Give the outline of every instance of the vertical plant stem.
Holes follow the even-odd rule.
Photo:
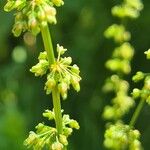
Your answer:
[[[142,109],[144,105],[145,101],[144,99],[141,99],[132,117],[129,125],[130,127],[134,127],[135,124]]]
[[[53,101],[55,116],[56,127],[59,135],[60,134],[62,133],[62,121],[61,106],[60,99],[60,95],[57,88],[55,88],[52,92]]]
[[[63,133],[62,132],[62,118],[61,107],[60,96],[59,92],[57,88],[55,88],[52,92],[53,103],[55,116],[55,122],[58,133],[59,134]],[[54,63],[55,63],[55,59],[53,47],[50,33],[48,25],[47,26],[41,27],[41,31],[44,44],[45,50],[47,51],[48,59],[50,65]]]
[[[44,44],[44,46],[48,56],[48,60],[50,65],[54,63],[55,61],[55,59],[53,47],[51,37],[48,25],[47,26],[41,27],[41,31]]]

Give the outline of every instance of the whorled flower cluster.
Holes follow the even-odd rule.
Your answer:
[[[112,13],[113,15],[118,17],[120,18],[124,18],[128,17],[129,18],[134,18],[132,19],[139,17],[140,13],[140,12],[143,8],[143,4],[142,4],[141,0],[124,0],[124,2],[120,5],[114,6],[112,9]]]
[[[60,47],[58,43],[57,45],[57,48],[58,56],[56,60],[53,64],[49,66],[47,55],[47,53],[45,52],[41,52],[38,58],[39,59],[39,63],[34,66],[30,69],[31,72],[35,74],[35,76],[42,76],[48,72],[49,70],[49,72],[47,75],[47,80],[45,84],[45,89],[47,94],[50,94],[53,90],[56,86],[57,87],[63,99],[66,99],[67,97],[67,93],[69,88],[70,90],[70,84],[77,92],[80,90],[80,86],[79,81],[80,83],[81,78],[79,75],[80,71],[78,66],[74,64],[75,65],[71,65],[72,61],[72,58],[70,57],[61,57],[65,52],[68,49],[64,49],[61,45]]]
[[[70,119],[69,115],[63,115],[62,122],[63,126],[63,130],[61,134],[58,135],[57,130],[56,128],[48,126],[43,123],[39,123],[36,127],[36,132],[31,131],[29,134],[29,137],[25,140],[24,145],[25,145],[29,148],[31,147],[35,150],[41,150],[44,148],[52,150],[62,150],[68,145],[68,141],[67,139],[72,133],[73,129],[78,129],[80,128],[78,122],[72,119]],[[43,114],[43,116],[47,118],[49,120],[55,120],[55,116],[54,112],[49,110],[45,110],[45,111]]]
[[[56,19],[56,10],[54,6],[60,6],[64,4],[63,0],[7,0],[7,2],[4,8],[5,12],[6,11],[16,10],[15,19],[15,23],[13,27],[12,31],[15,36],[19,36],[21,33],[26,31],[27,30],[31,32],[35,35],[39,33],[41,28],[39,27],[44,26],[48,25],[47,24],[47,23],[54,24],[57,22]]]
[[[129,86],[128,82],[122,79],[117,75],[112,75],[111,77],[107,79],[105,86],[103,88],[104,92],[114,92],[116,94],[114,98],[112,100],[112,105],[108,105],[104,108],[103,117],[106,119],[111,120],[115,120],[119,119],[123,116],[133,107],[135,103],[133,99],[132,98],[128,96],[128,92]]]
[[[126,74],[130,73],[131,69],[131,67],[130,62],[133,57],[134,53],[134,48],[127,42],[123,43],[120,47],[115,48],[114,52],[113,50],[112,58],[107,61],[106,63],[106,67],[112,71],[119,73]]]
[[[135,97],[135,99],[140,98],[142,100],[146,100],[146,101],[150,106],[150,73],[144,73],[140,71],[139,71],[133,76],[132,80],[136,83],[141,81],[144,80],[144,84],[142,89],[134,88],[132,94],[134,99]],[[145,51],[146,57],[148,59],[150,59],[150,48],[149,50]]]
[[[117,43],[121,43],[127,41],[129,41],[131,37],[130,32],[126,31],[125,27],[122,25],[114,24],[108,27],[108,28],[104,33],[105,37],[107,38],[111,38]]]
[[[140,134],[138,130],[134,130],[128,125],[126,125],[122,123],[118,122],[118,123],[109,126],[105,133],[105,137],[104,144],[106,148],[116,150],[126,150],[124,149],[133,150],[142,150],[141,144],[139,140],[140,138]]]
[[[148,75],[145,73],[141,72],[137,72],[137,73],[133,78],[134,81],[138,82],[144,79],[144,85],[142,89],[141,90],[137,88],[134,88],[132,93],[133,97],[133,98],[138,99],[136,98],[141,98],[141,100],[146,100],[146,101],[150,106],[150,75]]]

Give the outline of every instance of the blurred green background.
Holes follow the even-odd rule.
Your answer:
[[[101,117],[102,112],[105,105],[110,102],[110,97],[103,94],[101,90],[107,76],[111,73],[105,69],[104,64],[106,60],[110,57],[114,46],[113,42],[104,38],[103,33],[106,28],[113,23],[118,22],[117,18],[112,18],[110,8],[117,4],[122,0],[65,0],[65,5],[61,8],[58,9],[58,25],[50,27],[54,45],[58,43],[69,49],[68,50],[68,55],[72,56],[75,63],[76,63],[80,66],[82,79],[81,86],[81,92],[77,93],[71,90],[67,101],[63,101],[62,106],[65,110],[65,113],[69,113],[71,117],[79,121],[81,127],[80,131],[75,131],[72,137],[71,135],[69,149],[72,150],[104,150],[103,143],[103,136],[106,122]],[[51,96],[46,96],[43,88],[45,80],[44,78],[35,78],[33,74],[28,71],[37,61],[37,57],[40,51],[43,51],[43,46],[40,34],[36,39],[28,33],[21,37],[16,38],[12,35],[11,30],[13,23],[13,14],[3,12],[4,0],[0,1],[0,150],[22,150],[26,149],[23,145],[23,140],[27,137],[30,130],[34,130],[35,125],[43,121],[42,114],[43,110],[48,108],[52,108]],[[135,20],[129,20],[128,27],[132,34],[132,43],[136,50],[135,56],[132,62],[132,74],[126,77],[131,84],[131,87],[135,87],[131,80],[131,76],[137,71],[142,70],[149,73],[150,62],[146,61],[143,52],[149,48],[150,48],[150,0],[143,0],[144,8],[139,19]],[[145,150],[150,150],[150,108],[145,106],[136,125],[142,134],[141,140]],[[132,112],[125,117],[125,121],[128,122],[132,114]]]

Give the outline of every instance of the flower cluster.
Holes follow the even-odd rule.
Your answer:
[[[144,85],[142,89],[141,90],[137,88],[134,88],[132,93],[133,97],[133,98],[137,99],[135,98],[141,98],[141,100],[146,100],[146,101],[150,106],[150,75],[146,75],[146,74],[141,72],[137,72],[135,76],[133,76],[133,80],[137,82],[142,81],[140,80],[144,80]],[[141,73],[141,77],[140,75]]]
[[[127,81],[123,80],[116,75],[112,75],[111,77],[107,79],[105,86],[103,88],[104,91],[107,92],[114,92],[116,94],[114,98],[112,100],[112,105],[109,105],[104,108],[103,117],[106,119],[116,120],[119,119],[129,111],[134,105],[134,101],[130,96],[129,98],[128,93],[129,85]]]
[[[145,50],[146,58],[149,59],[150,59],[150,49],[146,51]]]
[[[148,73],[144,73],[140,71],[139,71],[133,76],[132,80],[137,83],[138,82],[142,81],[143,80],[144,80],[144,84],[142,89],[141,90],[137,88],[134,88],[132,94],[132,95],[134,99],[141,98],[141,100],[146,100],[146,101],[150,106],[150,74]],[[149,50],[145,51],[145,53],[148,60],[150,57],[149,58],[150,52],[150,50]]]
[[[45,52],[41,52],[38,58],[39,59],[39,63],[34,66],[30,69],[31,72],[35,74],[35,76],[42,76],[47,73],[48,69],[50,71],[47,75],[47,80],[45,84],[45,89],[47,94],[50,94],[55,87],[57,87],[63,99],[66,99],[67,97],[67,92],[70,87],[71,84],[77,92],[80,90],[80,86],[79,81],[80,83],[81,77],[79,76],[80,70],[79,72],[79,67],[76,65],[71,66],[72,60],[72,58],[70,57],[66,57],[62,58],[61,56],[64,54],[67,49],[65,49],[61,46],[58,45],[60,44],[57,44],[57,48],[58,56],[55,62],[50,67],[48,62],[47,53]]]
[[[114,52],[113,50],[112,58],[106,62],[106,67],[112,71],[114,71],[120,73],[120,72],[126,74],[130,73],[131,70],[130,61],[132,58],[134,54],[134,48],[128,43],[127,42],[123,43],[120,47],[115,48]]]
[[[63,0],[7,0],[7,2],[4,8],[7,12],[12,10],[16,10],[15,19],[15,23],[13,27],[12,31],[15,36],[19,36],[21,33],[26,31],[27,30],[31,31],[34,35],[38,34],[39,33],[41,29],[40,27],[42,26],[46,26],[48,24],[46,23],[54,24],[57,22],[56,19],[56,10],[54,6],[60,6],[64,4]]]
[[[122,25],[121,25],[114,24],[109,27],[108,28],[104,33],[105,37],[107,38],[111,38],[117,43],[121,43],[127,41],[129,41],[131,36],[129,32],[124,29],[126,28]]]
[[[143,9],[143,5],[141,1],[142,0],[124,0],[124,2],[120,5],[114,6],[112,9],[112,13],[113,15],[118,17],[120,18],[124,18],[128,17],[129,18],[133,18],[133,19],[138,17],[140,15],[140,11]]]
[[[114,125],[110,125],[106,131],[105,133],[105,137],[104,144],[106,148],[116,150],[122,150],[126,149],[131,150],[142,150],[141,144],[139,140],[140,136],[140,134],[138,130],[134,130],[129,126],[119,122]]]
[[[72,119],[70,119],[69,115],[63,115],[62,121],[63,125],[63,129],[62,133],[58,135],[57,130],[56,128],[48,126],[43,123],[39,123],[36,127],[36,133],[32,131],[29,133],[29,137],[26,139],[24,143],[28,148],[33,147],[34,150],[41,150],[44,148],[50,149],[53,150],[63,150],[66,145],[67,147],[68,143],[68,139],[67,141],[68,136],[72,134],[73,130],[74,129],[78,129],[80,128],[78,122]],[[49,110],[45,110],[45,111],[43,114],[44,117],[48,118],[48,120],[55,120],[55,116],[54,112]]]

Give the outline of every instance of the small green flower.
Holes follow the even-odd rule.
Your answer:
[[[62,144],[58,141],[56,141],[56,142],[52,144],[51,148],[53,149],[51,150],[63,150],[63,146],[64,148],[63,144]]]
[[[150,59],[150,49],[144,52],[146,54],[146,58],[149,59]]]
[[[58,6],[64,5],[64,1],[62,0],[52,0],[52,3],[57,6],[60,7]]]
[[[141,93],[141,90],[140,90],[136,88],[134,89],[133,90],[132,95],[134,99],[139,98]]]

